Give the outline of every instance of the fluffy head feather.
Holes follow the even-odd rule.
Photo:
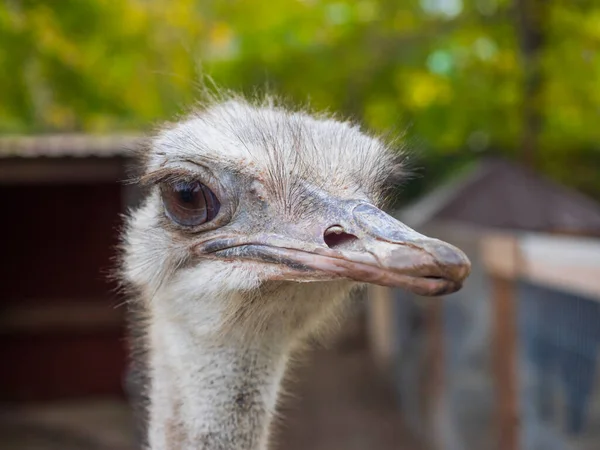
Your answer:
[[[307,180],[314,186],[326,187],[333,193],[359,193],[368,195],[372,201],[380,202],[390,176],[402,176],[405,167],[404,152],[391,149],[389,144],[380,138],[370,136],[361,131],[359,125],[330,116],[286,109],[271,98],[255,103],[235,97],[219,103],[209,103],[191,113],[180,121],[159,130],[142,156],[146,173],[160,169],[169,161],[192,161],[210,166],[215,165],[234,171],[241,171],[262,178],[269,190],[270,195],[285,205],[287,210],[293,212],[295,194]]]

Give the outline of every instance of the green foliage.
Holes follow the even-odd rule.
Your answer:
[[[171,117],[194,102],[202,72],[208,74],[221,86],[249,92],[263,86],[301,103],[309,99],[314,108],[338,111],[358,119],[376,131],[393,130],[404,133],[409,144],[424,155],[424,161],[462,161],[487,152],[500,152],[518,158],[523,127],[523,72],[512,1],[504,0],[233,0],[122,0],[65,0],[49,2],[7,0],[0,8],[0,132],[35,132],[80,130],[94,132],[150,127],[156,120]],[[537,152],[538,166],[553,177],[600,197],[600,2],[555,0],[548,2],[548,15],[544,22],[545,41],[539,61],[544,76],[539,106],[543,119]]]

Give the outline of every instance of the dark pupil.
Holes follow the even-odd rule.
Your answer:
[[[185,188],[179,192],[179,195],[182,202],[187,203],[193,203],[195,195],[196,195],[197,191],[197,189],[189,188]]]

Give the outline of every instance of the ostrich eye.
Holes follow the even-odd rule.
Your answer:
[[[161,189],[163,203],[167,215],[171,220],[180,225],[190,227],[196,226],[212,221],[217,215],[220,208],[220,204],[214,193],[204,185],[198,182],[176,182],[164,184]]]

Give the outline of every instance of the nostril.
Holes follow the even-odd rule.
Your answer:
[[[324,233],[324,241],[326,245],[330,248],[335,248],[344,247],[359,239],[357,237],[351,234],[345,232],[343,228],[339,225],[335,225],[328,228]]]

